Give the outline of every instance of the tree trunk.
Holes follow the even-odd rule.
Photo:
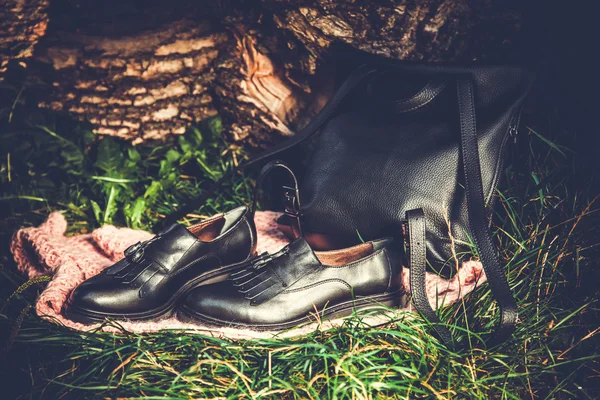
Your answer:
[[[96,133],[119,136],[137,142],[183,133],[188,126],[198,121],[218,114],[222,117],[227,140],[250,147],[264,147],[292,134],[320,110],[332,92],[335,70],[333,65],[324,61],[334,42],[342,42],[358,50],[406,60],[461,61],[485,58],[491,54],[505,57],[511,41],[520,28],[522,17],[514,3],[497,0],[470,2],[463,0],[412,0],[379,2],[330,0],[280,0],[205,2],[186,0],[149,0],[141,9],[129,2],[113,0],[98,3],[85,0],[54,0],[47,16],[50,21],[46,34],[35,47],[32,65],[37,74],[49,66],[52,89],[41,105],[91,122]],[[4,23],[2,37],[10,36]]]

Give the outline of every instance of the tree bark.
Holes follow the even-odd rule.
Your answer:
[[[257,29],[249,27],[239,22],[229,24],[229,30],[235,38],[221,53],[217,60],[216,67],[215,92],[219,102],[219,112],[227,127],[226,133],[230,141],[252,147],[266,147],[284,137],[292,135],[294,130],[302,126],[325,105],[333,89],[333,72],[324,67],[319,73],[303,74],[303,81],[295,80],[288,69],[279,62],[280,40],[277,36],[266,37]]]
[[[523,13],[518,2],[491,0],[476,1],[458,0],[386,0],[374,2],[368,1],[316,0],[262,0],[266,7],[273,10],[273,19],[277,27],[289,34],[289,47],[302,47],[306,53],[299,64],[303,71],[315,72],[319,60],[329,49],[332,43],[342,42],[362,51],[395,59],[432,62],[465,62],[484,58],[490,61],[504,61],[510,53],[511,45],[523,22]]]
[[[32,65],[40,74],[49,65],[52,89],[41,105],[92,123],[95,133],[119,136],[135,142],[158,139],[181,133],[194,122],[219,114],[222,118],[226,137],[229,141],[250,147],[264,147],[292,134],[320,110],[332,92],[335,68],[324,61],[334,43],[342,42],[358,50],[399,59],[435,62],[491,59],[490,55],[504,58],[523,20],[517,3],[498,0],[473,1],[461,0],[346,1],[338,0],[281,0],[201,2],[189,0],[148,0],[141,9],[128,2],[113,0],[97,3],[84,0],[57,0],[48,12],[50,24],[44,37],[36,44]],[[35,0],[7,0],[14,2]]]
[[[34,47],[45,33],[48,23],[48,17],[47,10],[49,5],[48,0],[2,0],[0,3],[0,80],[1,82],[10,60],[25,60],[31,57]]]
[[[182,134],[191,123],[217,115],[213,98],[208,88],[214,80],[213,63],[219,52],[229,39],[227,33],[208,24],[201,24],[186,20],[180,20],[161,27],[159,32],[144,32],[130,36],[104,37],[59,32],[50,40],[45,40],[38,49],[37,59],[52,65],[54,73],[53,80],[54,89],[47,100],[40,105],[58,111],[67,111],[74,117],[91,122],[96,133],[122,137],[137,142],[150,139],[159,139],[171,134]]]

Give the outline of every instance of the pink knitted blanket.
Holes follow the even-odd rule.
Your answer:
[[[20,271],[30,278],[48,274],[52,279],[37,300],[36,311],[39,316],[78,330],[98,329],[98,325],[94,326],[87,326],[66,319],[61,313],[61,309],[70,292],[82,282],[98,273],[123,257],[123,251],[134,243],[148,239],[153,236],[148,232],[106,225],[89,234],[66,236],[67,222],[62,214],[55,212],[40,226],[20,229],[12,238],[11,250]],[[276,335],[289,337],[305,334],[314,330],[338,326],[344,322],[343,318],[324,321],[315,316],[315,322],[284,332],[259,332],[247,329],[219,328],[179,321],[176,317],[171,315],[158,320],[139,322],[120,321],[118,325],[103,325],[101,329],[115,332],[123,329],[132,332],[152,332],[164,329],[180,329],[236,339],[265,338]],[[485,280],[481,264],[475,261],[468,261],[463,264],[456,275],[451,280],[445,280],[433,274],[427,275],[427,289],[430,302],[434,308],[439,304],[444,306],[454,303],[468,293]],[[288,241],[277,228],[276,219],[280,214],[268,211],[256,213],[255,219],[258,232],[258,252],[273,252],[284,246]],[[396,312],[383,315],[366,317],[363,321],[371,325],[383,324],[398,316]],[[409,271],[404,267],[402,280],[407,291],[409,291]]]

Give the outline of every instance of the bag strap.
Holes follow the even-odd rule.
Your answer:
[[[302,236],[302,229],[300,221],[300,200],[298,180],[296,176],[289,166],[279,160],[273,160],[265,165],[260,171],[257,179],[250,211],[253,220],[259,197],[259,192],[265,178],[270,172],[277,168],[280,168],[285,170],[291,178],[294,187],[283,186],[284,192],[284,213],[292,218],[291,229],[296,238]]]
[[[408,230],[407,234],[409,251],[410,285],[412,301],[417,311],[430,322],[441,340],[446,343],[453,344],[453,337],[450,331],[442,324],[437,315],[430,305],[426,290],[426,267],[427,263],[426,254],[426,221],[423,209],[418,209],[410,210],[406,212],[406,218],[408,222]]]
[[[518,308],[504,272],[504,268],[500,262],[488,228],[488,219],[486,214],[478,145],[473,82],[470,78],[459,78],[457,82],[457,95],[460,120],[461,146],[461,155],[465,184],[465,193],[467,201],[469,228],[477,250],[493,295],[499,305],[501,313],[499,325],[491,342],[498,343],[506,339],[513,331],[518,318]],[[441,326],[437,315],[430,305],[426,295],[425,283],[426,249],[425,233],[426,234],[425,216],[422,209],[407,211],[407,217],[409,228],[410,263],[411,273],[410,283],[414,301],[415,307],[423,316],[433,323],[436,331],[440,337],[447,342],[451,342],[452,335],[446,327]]]
[[[500,322],[494,340],[501,341],[507,338],[513,331],[518,318],[518,308],[504,272],[504,268],[500,261],[489,231],[488,219],[485,207],[485,200],[482,181],[476,124],[474,93],[472,78],[464,78],[457,81],[457,91],[460,117],[461,135],[461,147],[469,221],[470,231],[476,246],[493,295],[498,303],[501,311]]]

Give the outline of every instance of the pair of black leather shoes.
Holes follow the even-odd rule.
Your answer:
[[[174,224],[149,241],[131,246],[125,253],[125,258],[82,284],[73,292],[65,309],[67,318],[84,323],[101,322],[107,318],[119,320],[144,320],[156,318],[169,313],[177,306],[181,318],[195,320],[212,325],[246,327],[258,330],[278,330],[290,328],[308,320],[317,312],[322,317],[347,315],[356,309],[380,305],[397,306],[404,301],[401,285],[401,263],[399,254],[392,248],[392,240],[387,238],[364,243],[344,249],[318,252],[313,250],[302,235],[298,216],[299,200],[295,176],[284,164],[274,162],[262,171],[257,186],[270,168],[285,167],[294,179],[295,190],[286,187],[286,214],[294,218],[296,228],[292,229],[297,238],[275,254],[255,255],[257,237],[253,219],[256,197],[252,208],[241,207],[188,228]]]
[[[246,207],[239,207],[227,213],[216,216],[188,228],[178,224],[171,225],[148,241],[131,246],[125,252],[125,258],[84,282],[72,293],[64,311],[67,318],[84,323],[102,322],[105,318],[135,320],[145,320],[160,317],[172,311],[178,300],[196,286],[225,280],[231,272],[238,270],[256,253],[256,231],[250,210]]]

